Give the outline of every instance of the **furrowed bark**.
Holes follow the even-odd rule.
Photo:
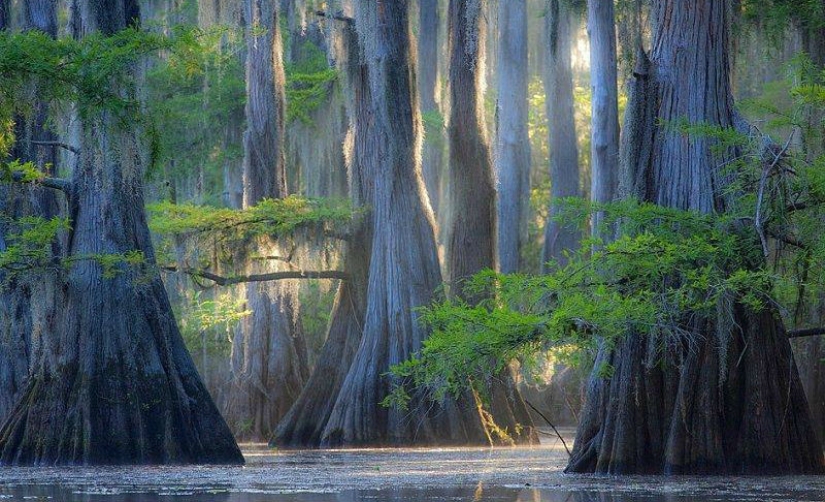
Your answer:
[[[368,215],[352,221],[352,238],[347,241],[344,264],[350,279],[339,285],[328,329],[327,339],[312,373],[300,396],[278,426],[271,445],[283,447],[317,447],[321,445],[325,428],[359,346],[365,319],[373,226],[372,217]],[[347,160],[349,172],[351,202],[354,208],[363,208],[372,198],[373,189],[372,178],[365,170],[370,167],[370,137],[372,101],[369,86],[367,65],[362,61],[358,35],[351,23],[343,23],[335,29],[335,47],[337,59],[343,68],[344,88],[350,104],[347,111],[350,118],[350,130],[348,142],[349,153]]]
[[[0,273],[0,424],[9,415],[25,386],[42,337],[55,329],[56,309],[59,297],[58,278],[54,270],[44,270],[38,278],[28,274],[6,279]],[[32,87],[33,110],[28,117],[17,116],[15,125],[16,141],[10,152],[10,158],[26,162],[32,162],[45,172],[53,171],[58,164],[58,157],[52,149],[38,147],[39,143],[53,141],[56,136],[45,127],[47,116],[47,106],[36,99],[37,88]],[[12,185],[0,187],[0,215],[15,219],[27,216],[40,216],[47,219],[65,214],[62,195],[50,189],[32,186]],[[21,30],[39,30],[53,37],[57,35],[55,3],[47,0],[25,0],[21,5]],[[0,29],[11,29],[11,8],[9,0],[1,0],[0,5]],[[6,249],[7,228],[0,222],[0,251]],[[61,256],[65,243],[58,239],[51,250],[55,256]]]
[[[600,204],[612,201],[616,194],[618,182],[619,152],[618,86],[616,34],[614,7],[613,2],[588,0],[588,30],[590,42],[592,93],[591,158],[591,198],[593,202]],[[593,215],[591,230],[594,237],[609,238],[610,232],[601,233],[602,212],[598,212]]]
[[[463,291],[465,281],[484,269],[496,269],[496,197],[493,182],[493,169],[482,107],[483,99],[481,88],[483,48],[485,41],[485,29],[482,18],[482,4],[477,0],[451,0],[449,4],[450,70],[451,107],[449,133],[450,153],[450,201],[454,209],[451,220],[447,264],[450,281],[450,294],[473,301]],[[485,382],[485,393],[489,399],[489,417],[483,412],[480,417],[489,438],[495,429],[494,425],[509,432],[510,438],[494,438],[528,443],[535,439],[530,417],[510,370],[506,370]],[[514,117],[499,117],[508,120],[504,128],[514,127],[516,131],[498,130],[508,148],[507,160],[513,162],[507,176],[515,176],[518,190],[522,179],[523,162],[529,158],[522,155],[526,130],[526,109],[513,111]],[[503,221],[502,225],[520,227],[520,219]],[[521,88],[526,100],[526,79]],[[465,421],[473,421],[477,418],[468,416]],[[471,402],[473,398],[467,395],[466,401]]]
[[[235,434],[244,439],[269,440],[278,422],[298,397],[309,375],[306,346],[298,314],[297,291],[295,284],[286,282],[268,282],[248,285],[246,289],[247,306],[254,313],[243,321],[233,341],[232,372],[233,383],[226,414]],[[247,48],[246,62],[247,94],[246,110],[247,128],[244,137],[244,207],[250,207],[266,198],[281,198],[287,195],[285,159],[285,81],[280,33],[276,0],[245,0],[244,7]],[[277,243],[267,240],[255,243],[259,249],[277,255]],[[252,265],[248,275],[258,275],[266,273]]]
[[[391,392],[392,380],[385,375],[390,367],[407,359],[418,350],[428,333],[418,322],[415,308],[429,304],[441,281],[431,211],[427,205],[417,152],[420,145],[420,117],[416,106],[414,62],[411,50],[407,0],[358,0],[355,4],[355,21],[368,73],[372,122],[363,140],[369,156],[365,159],[365,171],[374,181],[371,212],[373,232],[365,317],[360,344],[322,435],[321,445],[388,445],[477,442],[484,433],[461,417],[466,412],[450,401],[440,405],[416,398],[408,410],[383,407],[380,403]]]
[[[21,397],[0,431],[0,463],[34,465],[188,463],[243,463],[243,458],[229,430],[202,383],[176,325],[164,287],[154,265],[154,254],[144,212],[139,147],[135,132],[123,129],[123,122],[107,111],[91,110],[80,121],[81,157],[73,174],[69,210],[73,225],[67,248],[68,255],[81,256],[142,251],[147,267],[123,267],[111,278],[95,260],[79,261],[67,272],[60,289],[63,297],[55,330],[43,339],[40,357]],[[98,31],[108,36],[137,20],[137,5],[123,0],[104,5],[78,0],[71,3],[71,30],[76,38]]]
[[[630,332],[612,349],[602,347],[596,361],[597,370],[607,363],[615,369],[611,378],[603,378],[594,370],[568,471],[614,474],[692,474],[823,473],[823,452],[811,426],[810,415],[784,325],[772,307],[754,314],[733,298],[714,316],[693,320],[687,327],[687,334],[676,340],[663,340],[645,332]],[[724,188],[729,181],[721,174],[722,161],[738,156],[734,148],[720,154],[712,137],[686,135],[671,126],[679,120],[728,128],[734,126],[734,109],[729,80],[727,4],[710,0],[658,0],[653,7],[656,30],[650,59],[639,57],[625,123],[623,179],[626,193],[663,206],[706,213],[725,212],[728,203]]]

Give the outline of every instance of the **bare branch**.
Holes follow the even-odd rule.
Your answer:
[[[763,168],[758,190],[756,206],[756,212],[754,220],[754,226],[759,236],[765,258],[769,255],[769,251],[767,239],[765,234],[764,223],[762,215],[762,211],[763,201],[768,179],[788,150],[794,137],[796,129],[791,132],[786,142],[782,148],[778,153],[774,154],[774,158],[771,164],[767,165]]]
[[[554,424],[530,402],[525,399],[525,403],[537,414],[552,428],[556,435],[561,441],[564,447],[568,454],[568,457],[572,455],[570,450],[567,445],[563,437],[559,432]]]
[[[342,271],[289,271],[228,277],[220,276],[206,271],[187,268],[179,270],[176,266],[165,266],[162,270],[173,272],[181,272],[191,276],[211,281],[220,286],[226,286],[245,283],[264,282],[283,280],[331,279],[338,280],[348,280],[350,275]]]
[[[329,15],[326,11],[318,10],[314,12],[318,16],[332,19],[344,22],[348,24],[354,24],[355,20],[353,18],[340,15]]]
[[[81,153],[79,149],[71,145],[62,142],[54,141],[41,141],[33,140],[29,142],[34,145],[49,146],[55,147],[62,148],[77,155]]]
[[[71,182],[58,178],[42,178],[31,181],[24,181],[23,173],[15,172],[17,173],[12,173],[12,181],[18,183],[27,183],[41,186],[61,191],[68,193],[71,186]]]
[[[788,338],[798,338],[805,337],[820,336],[825,335],[825,328],[813,328],[809,329],[805,329],[792,331],[788,332]]]

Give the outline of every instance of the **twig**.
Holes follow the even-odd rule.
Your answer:
[[[316,279],[331,279],[346,280],[350,277],[346,272],[338,271],[290,271],[251,275],[226,277],[213,274],[207,271],[186,268],[181,270],[174,266],[165,266],[162,270],[173,272],[182,272],[191,276],[209,280],[220,286],[226,286],[245,283],[264,282],[283,280]]]
[[[573,455],[572,454],[566,443],[564,439],[555,426],[550,420],[533,405],[529,401],[525,400],[525,403],[537,414],[551,427],[556,435],[562,443],[569,457]]]
[[[756,207],[756,213],[754,221],[755,228],[759,236],[763,251],[765,257],[769,256],[769,251],[768,244],[763,225],[762,216],[762,208],[764,196],[768,178],[789,148],[795,134],[795,128],[791,132],[785,144],[779,153],[774,155],[774,159],[772,163],[763,168],[759,186]]]

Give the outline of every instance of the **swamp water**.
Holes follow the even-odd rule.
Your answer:
[[[261,448],[245,448],[247,465],[243,467],[191,466],[171,467],[88,468],[0,468],[0,501],[125,502],[545,502],[619,502],[768,501],[825,502],[825,477],[690,477],[682,478],[636,477],[613,478],[562,474],[567,457],[560,445],[547,444],[536,447],[485,449],[479,448],[274,451]]]

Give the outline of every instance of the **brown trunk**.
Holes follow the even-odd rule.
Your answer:
[[[588,387],[587,400],[568,471],[619,474],[671,473],[819,473],[823,471],[822,451],[812,429],[807,405],[783,324],[772,308],[754,315],[731,298],[730,305],[720,305],[718,316],[690,321],[687,334],[659,349],[666,342],[646,333],[629,333],[613,350],[603,346],[595,362],[598,370],[607,362],[615,369],[611,378],[600,378],[595,370]],[[626,193],[659,205],[704,213],[723,212],[727,207],[724,191],[726,181],[717,167],[737,152],[716,152],[714,138],[688,136],[667,127],[677,120],[733,128],[734,108],[729,85],[727,4],[710,0],[660,0],[654,4],[656,33],[649,63],[641,56],[626,117],[623,165]]]
[[[451,106],[449,132],[450,156],[450,202],[454,209],[450,224],[450,234],[447,259],[451,294],[463,298],[463,282],[482,270],[495,268],[496,220],[492,162],[484,122],[481,88],[482,66],[482,49],[485,42],[485,31],[482,20],[481,4],[480,0],[451,0],[449,10],[450,62],[450,84]],[[535,439],[530,417],[509,369],[487,382],[486,392],[489,396],[490,417],[498,428],[509,432],[510,439],[519,442],[529,442]],[[502,223],[518,227],[520,221],[508,221]],[[521,173],[509,173],[519,179]],[[489,426],[487,420],[483,414],[482,421]],[[468,416],[467,421],[476,419]]]

